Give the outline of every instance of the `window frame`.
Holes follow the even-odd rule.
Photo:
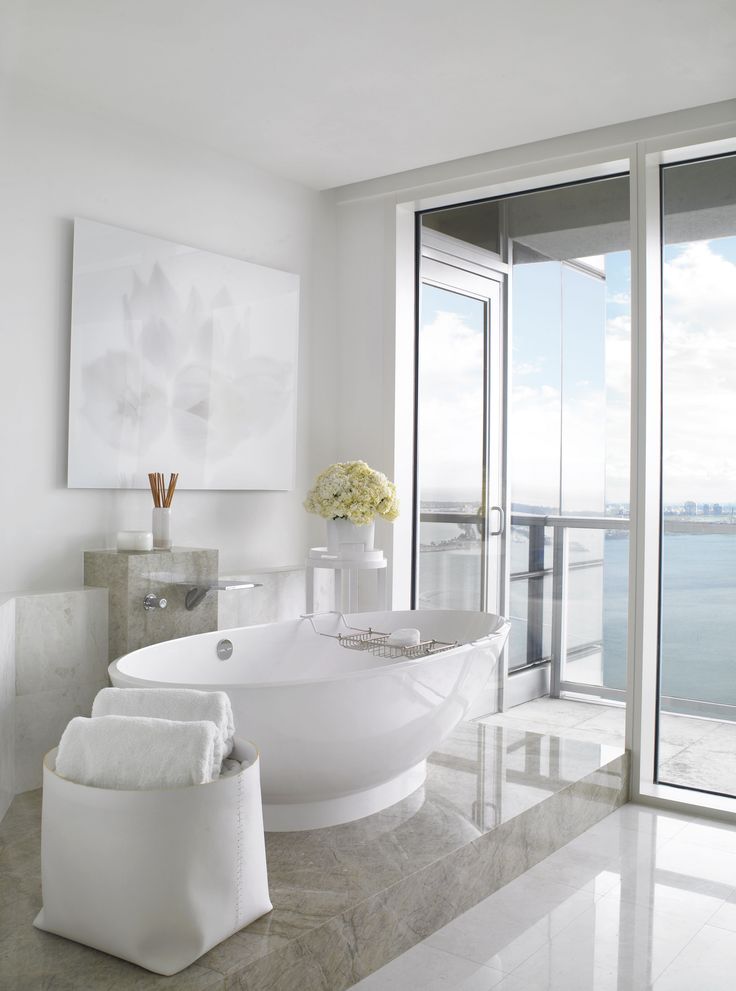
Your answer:
[[[655,747],[660,610],[662,404],[662,366],[661,209],[660,166],[736,152],[736,125],[732,120],[691,130],[525,164],[509,165],[486,177],[486,185],[460,180],[447,180],[396,195],[392,209],[395,216],[396,327],[413,326],[415,332],[408,340],[398,331],[395,337],[397,368],[415,367],[418,267],[419,214],[427,210],[457,205],[627,172],[630,178],[631,257],[631,405],[629,610],[626,746],[631,753],[631,799],[645,804],[682,811],[694,811],[736,824],[736,799],[655,783]],[[393,556],[412,555],[411,527],[396,532]],[[406,571],[397,566],[393,580],[394,601],[406,601]],[[406,433],[397,428],[394,435],[396,468],[406,450]],[[412,297],[400,290],[411,279]]]

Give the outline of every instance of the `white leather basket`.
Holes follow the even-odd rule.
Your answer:
[[[43,908],[33,923],[37,928],[80,942],[164,975],[177,973],[224,939],[272,909],[268,891],[258,751],[250,742],[236,740],[232,758],[245,763],[241,771],[207,784],[164,790],[124,791],[90,787],[70,782],[55,773],[56,749],[45,755],[43,774],[42,855]]]

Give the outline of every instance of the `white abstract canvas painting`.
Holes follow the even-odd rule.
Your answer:
[[[294,485],[299,287],[299,276],[100,223],[77,219],[74,228],[68,487],[113,488],[148,488],[148,471],[179,472],[179,489],[290,489]]]

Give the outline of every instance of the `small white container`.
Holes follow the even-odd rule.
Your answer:
[[[152,511],[153,549],[167,550],[171,549],[172,545],[171,532],[171,508],[159,507],[154,507]]]
[[[149,551],[153,549],[153,534],[149,531],[118,531],[117,535],[116,546],[119,551]]]

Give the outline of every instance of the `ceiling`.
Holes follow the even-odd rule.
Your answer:
[[[185,0],[0,0],[4,18],[0,54],[5,72],[62,100],[232,155],[309,186],[322,189],[558,135],[736,97],[736,0],[505,0]]]

